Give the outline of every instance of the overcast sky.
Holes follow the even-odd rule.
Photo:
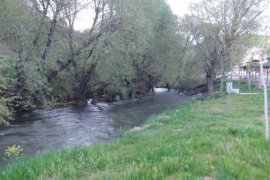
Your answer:
[[[167,2],[170,6],[174,14],[179,15],[177,16],[182,16],[187,13],[188,13],[188,10],[191,3],[195,3],[200,1],[198,0],[167,0]]]

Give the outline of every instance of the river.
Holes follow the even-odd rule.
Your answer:
[[[51,150],[55,150],[77,146],[85,145],[89,145],[100,142],[105,142],[116,137],[119,132],[133,128],[133,127],[142,125],[151,115],[158,114],[166,110],[175,108],[187,101],[191,97],[182,96],[174,91],[168,92],[161,89],[156,89],[156,95],[139,99],[114,103],[101,103],[78,106],[71,106],[47,110],[39,110],[29,113],[24,113],[16,117],[16,121],[10,126],[0,128],[0,160],[4,155],[4,150],[9,146],[14,144],[22,146],[24,155],[31,155]]]

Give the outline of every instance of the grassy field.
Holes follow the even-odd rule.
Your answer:
[[[243,96],[237,95],[223,96],[216,98],[209,98],[203,101],[192,101],[181,107],[180,109],[165,113],[151,118],[142,130],[124,133],[121,137],[108,144],[103,144],[87,147],[73,149],[57,152],[51,152],[44,155],[25,160],[22,159],[15,163],[3,169],[0,173],[0,179],[28,179],[137,179],[202,179],[206,180],[219,179],[270,179],[270,144],[264,138],[263,102],[262,95]]]

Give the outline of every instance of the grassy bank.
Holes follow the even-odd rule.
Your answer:
[[[270,143],[264,140],[263,101],[262,97],[258,95],[248,96],[233,95],[229,96],[225,96],[215,99],[209,99],[202,101],[193,101],[181,107],[181,109],[159,115],[150,119],[147,126],[143,130],[126,133],[120,138],[109,144],[97,145],[90,147],[78,148],[60,152],[53,152],[27,160],[22,160],[5,168],[0,174],[0,179],[117,179],[270,179]]]

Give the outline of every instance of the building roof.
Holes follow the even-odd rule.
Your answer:
[[[239,66],[243,69],[249,69],[254,70],[256,70],[254,71],[259,70],[260,66],[260,61],[255,59],[254,60],[247,62],[246,62],[240,65],[242,66]],[[270,58],[267,58],[267,61],[263,62],[263,69],[270,69]]]

